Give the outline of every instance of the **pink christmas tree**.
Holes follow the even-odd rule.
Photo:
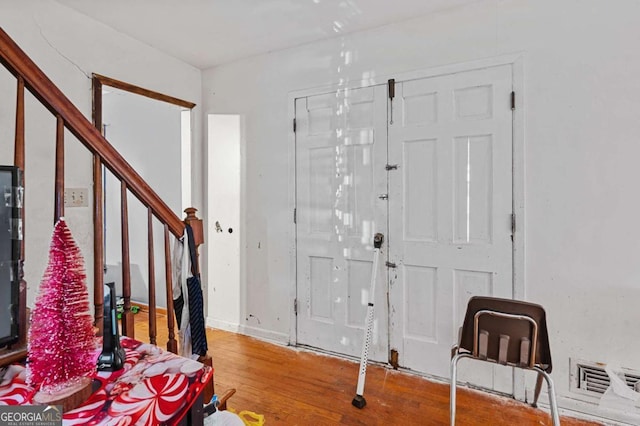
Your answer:
[[[96,341],[92,325],[84,264],[81,254],[63,218],[55,224],[50,248],[48,265],[41,282],[38,296],[31,317],[28,352],[28,378],[32,385],[41,385],[41,392],[54,393],[74,384],[95,369],[94,352],[96,348]]]

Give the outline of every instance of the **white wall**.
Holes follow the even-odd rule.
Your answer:
[[[95,72],[199,104],[201,97],[201,71],[136,41],[51,0],[37,0],[27,2],[0,1],[0,25],[87,117],[91,118],[91,88],[90,73]],[[27,205],[25,274],[28,285],[28,304],[33,304],[46,263],[53,221],[53,191],[55,132],[55,119],[28,94],[26,115],[27,175],[26,201]],[[15,79],[0,66],[0,163],[12,165],[15,107]],[[80,143],[67,133],[65,183],[67,187],[89,187],[91,194],[92,172],[92,158]],[[67,209],[66,216],[71,230],[83,253],[88,274],[87,283],[91,289],[93,280],[93,231],[91,207]],[[201,177],[201,158],[198,153],[202,150],[199,117],[196,109],[194,125],[194,149],[193,190],[195,207],[202,207]]]
[[[523,54],[525,92],[517,95],[523,97],[525,146],[525,274],[526,298],[547,307],[556,383],[559,393],[569,398],[569,357],[615,364],[640,370],[638,329],[640,290],[640,230],[638,193],[640,145],[636,139],[640,131],[640,57],[636,53],[640,38],[640,3],[633,0],[606,1],[602,0],[491,0],[368,31],[259,56],[204,71],[203,76],[204,113],[240,113],[244,121],[242,201],[245,205],[242,221],[241,290],[245,295],[238,327],[251,334],[289,341],[292,281],[292,219],[290,145],[291,119],[287,96],[293,91],[364,79],[389,78],[398,73],[515,53]],[[343,52],[349,52],[353,61],[345,66]],[[220,318],[213,311],[211,320],[232,321],[236,318]],[[569,407],[573,402],[563,397],[562,406]],[[208,281],[217,279],[213,270]]]
[[[106,127],[105,135],[115,148],[174,212],[178,213],[182,211],[181,171],[182,163],[181,131],[182,107],[109,87],[103,87],[103,123]],[[148,304],[148,224],[147,209],[131,194],[128,198],[128,205],[132,300]],[[106,282],[112,281],[116,283],[116,288],[121,288],[122,276],[121,227],[121,184],[111,173],[107,172],[105,191],[106,263],[107,267]],[[156,302],[160,307],[166,307],[164,248],[164,231],[160,222],[154,219],[154,251]]]

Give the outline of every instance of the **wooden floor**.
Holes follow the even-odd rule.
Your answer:
[[[346,360],[268,343],[242,335],[217,330],[207,329],[209,353],[214,359],[216,393],[221,394],[228,389],[236,387],[237,393],[229,400],[229,406],[237,411],[246,410],[265,415],[265,426],[286,425],[449,425],[449,386],[378,366],[369,366],[367,370],[365,393],[367,404],[361,411],[351,405],[355,392],[359,364]],[[526,404],[476,391],[458,388],[457,425],[551,425],[550,416],[546,410],[532,408]],[[147,315],[143,312],[136,315],[136,339],[148,341]],[[166,320],[160,316],[158,326],[158,345],[166,348]],[[563,417],[561,421],[563,426],[597,424]]]

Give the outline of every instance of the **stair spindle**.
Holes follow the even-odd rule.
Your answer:
[[[121,226],[122,258],[122,279],[123,289],[122,291],[124,302],[122,317],[122,329],[123,335],[134,338],[134,319],[131,310],[131,282],[130,265],[129,242],[128,219],[127,194],[127,184],[121,180]]]
[[[165,265],[166,287],[167,319],[168,335],[167,350],[177,354],[177,342],[175,338],[175,333],[174,329],[175,325],[174,318],[174,313],[172,285],[172,274],[171,255],[169,233],[169,227],[165,223],[164,228]]]
[[[22,182],[23,188],[25,183],[25,114],[24,93],[25,89],[24,80],[21,76],[17,76],[16,114],[14,150],[14,165],[22,170]],[[28,324],[27,311],[27,284],[24,278],[25,240],[25,195],[23,191],[21,215],[22,227],[22,239],[20,243],[20,250],[18,279],[20,280],[19,291],[19,309],[19,333],[18,346],[26,345],[27,336],[27,329],[26,324]]]
[[[24,83],[24,79],[20,76],[18,76],[17,81],[16,112],[15,135],[14,165],[20,168],[24,171],[25,161],[25,117],[24,92],[25,88]]]
[[[94,233],[94,326],[98,328],[98,335],[103,335],[104,321],[104,286],[105,264],[104,252],[105,248],[104,241],[104,219],[103,164],[100,155],[94,153],[93,170],[93,211],[94,225],[93,229]],[[102,133],[102,84],[98,81],[92,79],[92,114],[94,127]]]
[[[94,155],[93,170],[93,192],[94,244],[94,326],[98,328],[98,335],[103,335],[104,299],[104,227],[103,229],[104,221],[103,215],[104,209],[102,162],[98,154]]]
[[[57,223],[60,218],[64,216],[64,119],[59,115],[57,115],[56,141],[55,162],[55,180],[54,203],[54,224]]]
[[[150,343],[155,345],[157,332],[156,325],[156,302],[155,279],[154,243],[153,238],[153,214],[152,209],[148,206],[148,268],[149,280],[148,284],[149,308],[149,333]]]

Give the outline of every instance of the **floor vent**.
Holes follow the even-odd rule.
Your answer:
[[[610,384],[610,379],[605,369],[605,365],[596,363],[591,363],[580,361],[575,363],[577,383],[575,383],[577,389],[590,395],[597,396],[604,394]],[[627,385],[631,390],[640,391],[640,373],[623,368],[622,371]]]

